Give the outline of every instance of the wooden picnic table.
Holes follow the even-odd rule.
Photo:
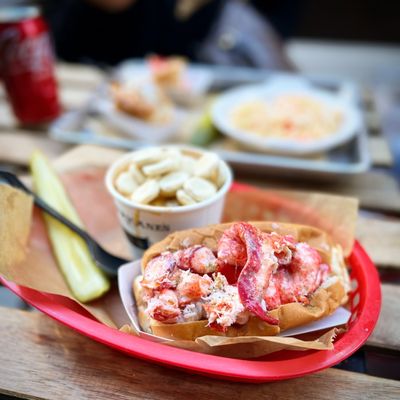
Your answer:
[[[384,135],[370,137],[370,147],[374,165],[372,170],[359,176],[335,182],[295,182],[283,183],[273,179],[257,178],[246,175],[239,175],[240,180],[262,187],[280,187],[327,192],[355,196],[360,199],[361,212],[357,227],[357,237],[364,246],[379,269],[382,279],[383,302],[381,316],[377,326],[367,343],[357,354],[341,365],[341,369],[333,368],[308,376],[289,381],[257,385],[225,382],[159,366],[123,355],[74,332],[38,312],[0,307],[0,395],[32,399],[59,399],[141,398],[145,399],[224,398],[267,398],[272,395],[290,399],[302,397],[315,398],[399,398],[400,394],[400,264],[400,190],[393,168],[396,155],[391,154],[389,143]],[[39,147],[51,158],[58,157],[73,146],[51,140],[44,131],[33,131],[19,128],[9,109],[4,93],[0,91],[0,164],[20,172],[24,172],[33,149]],[[57,71],[60,83],[62,101],[67,109],[80,106],[103,79],[102,73],[93,68],[60,64]],[[374,210],[373,214],[362,210]]]

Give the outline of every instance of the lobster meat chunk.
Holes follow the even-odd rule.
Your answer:
[[[268,310],[264,298],[264,293],[269,283],[272,274],[278,265],[277,259],[273,253],[273,249],[268,241],[263,241],[261,233],[258,229],[247,223],[241,222],[232,225],[224,234],[220,241],[225,247],[230,239],[234,244],[235,252],[243,259],[243,248],[246,255],[246,261],[240,273],[237,283],[237,287],[240,299],[246,309],[266,322],[272,325],[276,325],[280,322],[268,314]],[[228,258],[230,265],[234,261]],[[218,254],[220,257],[220,250]]]
[[[217,268],[217,260],[215,256],[212,251],[208,248],[204,246],[200,245],[195,245],[175,252],[175,257],[177,264],[178,268],[185,270],[189,270],[196,273],[201,274],[207,274],[215,272]]]

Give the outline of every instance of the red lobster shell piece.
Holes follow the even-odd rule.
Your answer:
[[[246,262],[239,276],[237,284],[240,299],[245,308],[257,316],[264,321],[272,325],[278,325],[279,321],[267,314],[266,304],[264,298],[264,293],[269,283],[273,271],[277,266],[276,258],[271,247],[268,242],[264,242],[260,233],[257,228],[247,223],[241,222],[231,226],[228,235],[234,234],[236,238],[243,242],[246,250],[247,258]]]

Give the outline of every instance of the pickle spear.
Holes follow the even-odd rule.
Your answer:
[[[190,138],[190,144],[205,147],[209,145],[217,139],[221,135],[217,129],[214,125],[212,119],[212,107],[215,100],[216,96],[211,96],[213,97],[209,97],[204,107],[204,111],[197,121]]]
[[[53,218],[44,214],[45,221],[52,248],[60,268],[75,298],[82,302],[88,302],[101,296],[108,291],[110,287],[110,283],[104,274],[97,266],[93,260],[86,244],[79,236]],[[30,166],[34,187],[37,194],[46,202],[61,214],[83,229],[83,225],[62,184],[47,158],[40,151],[35,151],[32,156]]]
[[[206,146],[210,144],[218,138],[219,134],[212,122],[211,116],[209,112],[210,111],[206,111],[199,119],[190,139],[190,144],[201,146]]]

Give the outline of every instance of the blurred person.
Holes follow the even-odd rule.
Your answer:
[[[183,55],[194,61],[231,65],[242,65],[274,69],[290,69],[291,66],[283,51],[281,41],[268,21],[256,11],[250,3],[236,0],[49,0],[45,4],[45,14],[53,34],[58,57],[67,61],[114,65],[126,59],[146,56],[151,53],[163,55]]]
[[[270,22],[281,38],[286,39],[295,36],[299,29],[301,22],[304,17],[304,0],[250,0],[251,3],[260,14],[267,18],[268,24]]]

